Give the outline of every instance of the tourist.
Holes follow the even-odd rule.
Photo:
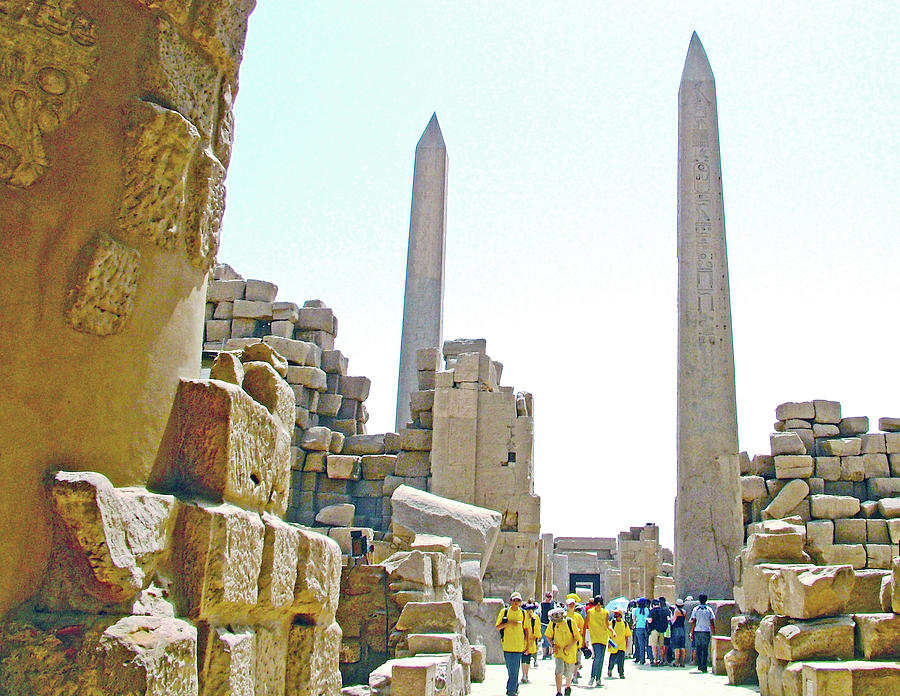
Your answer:
[[[695,644],[697,656],[697,663],[700,673],[706,673],[708,666],[708,651],[712,633],[715,629],[715,614],[713,609],[707,605],[707,595],[700,593],[699,598],[700,604],[694,608],[690,618],[691,630],[691,637]]]
[[[584,631],[585,609],[579,602],[580,598],[576,593],[567,594],[566,609],[566,614],[567,618],[571,618],[575,621],[576,627],[581,635]],[[576,661],[575,672],[572,680],[572,684],[577,684],[581,673],[582,659],[582,653],[580,650],[576,652]]]
[[[634,658],[634,638],[633,640],[634,623],[633,612],[637,605],[636,600],[629,600],[626,610],[623,614],[623,618],[631,632],[628,638],[627,655],[628,658]]]
[[[585,633],[589,635],[593,653],[592,669],[588,687],[595,686],[602,687],[601,681],[606,648],[611,635],[609,623],[609,613],[604,607],[603,597],[599,595],[593,598],[591,607],[587,612],[582,641],[586,646]]]
[[[664,657],[662,653],[664,644],[664,639],[668,626],[669,613],[667,609],[663,607],[659,599],[653,599],[651,605],[652,607],[649,614],[649,643],[651,650],[651,666],[661,666]]]
[[[571,686],[574,678],[577,659],[581,645],[581,626],[576,619],[581,617],[574,610],[574,600],[570,611],[555,607],[549,614],[550,622],[545,635],[551,643],[551,649],[555,658],[555,680],[557,691],[557,696],[563,696],[563,679],[565,679],[565,696],[570,696],[572,692]]]
[[[555,606],[552,592],[545,592],[544,599],[540,606],[541,636],[541,640],[543,651],[543,655],[542,659],[547,660],[552,658],[551,654],[550,645],[545,635],[546,630],[549,623],[549,613]]]
[[[685,621],[687,617],[684,607],[684,600],[679,597],[676,601],[671,621],[671,629],[670,646],[674,654],[674,659],[675,667],[685,667],[685,659],[686,655],[685,644]]]
[[[638,599],[638,605],[633,611],[635,650],[635,662],[639,664],[644,664],[649,649],[648,644],[648,633],[647,628],[650,611],[647,607],[647,600],[642,597]]]
[[[626,648],[628,641],[632,634],[632,631],[623,617],[622,610],[615,610],[613,613],[613,619],[610,625],[611,632],[612,634],[607,646],[609,657],[607,672],[607,679],[612,678],[612,671],[614,666],[617,666],[619,679],[625,679],[624,666],[626,652]]]
[[[535,612],[538,605],[531,601],[523,605],[525,612],[525,618],[524,623],[526,639],[526,644],[522,659],[522,676],[521,683],[525,684],[529,683],[529,671],[532,660],[536,658],[537,646],[537,641],[540,634],[540,624],[539,617]]]
[[[525,624],[525,614],[521,607],[522,599],[520,592],[513,592],[510,597],[510,604],[499,611],[495,626],[500,634],[502,648],[508,675],[506,690],[507,696],[516,696],[518,691],[519,675],[522,657],[526,645]]]

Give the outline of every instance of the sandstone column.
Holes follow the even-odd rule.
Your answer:
[[[405,427],[410,415],[409,393],[418,389],[416,357],[417,350],[441,345],[443,299],[448,157],[436,114],[431,118],[416,147],[408,248],[407,266],[399,369],[396,426],[398,432]]]
[[[732,597],[732,559],[741,550],[742,536],[734,365],[715,84],[713,75],[698,35],[692,34],[679,89],[677,258],[678,262],[678,385],[677,436],[678,480],[676,506],[676,546],[675,553],[677,592],[682,596],[706,592],[712,598]]]
[[[42,576],[51,535],[43,479],[49,469],[89,470],[104,473],[117,487],[146,483],[169,419],[179,378],[199,375],[207,273],[215,259],[224,200],[224,179],[232,142],[232,104],[252,0],[194,0],[180,3],[151,0],[15,0],[0,3],[0,243],[4,264],[0,317],[4,383],[0,404],[0,460],[5,477],[0,494],[0,613],[29,596]]]

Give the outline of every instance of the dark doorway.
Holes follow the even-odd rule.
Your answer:
[[[569,577],[569,592],[572,593],[576,592],[576,588],[590,588],[593,596],[601,594],[601,583],[600,574],[571,573]]]

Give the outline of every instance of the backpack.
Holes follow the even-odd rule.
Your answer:
[[[503,614],[503,618],[501,623],[506,623],[507,621],[508,614],[510,607],[506,606],[504,609]],[[505,632],[505,627],[504,629],[500,629],[499,635],[502,642]]]

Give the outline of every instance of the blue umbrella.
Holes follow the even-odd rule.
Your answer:
[[[606,609],[611,612],[618,610],[622,611],[624,615],[624,613],[627,609],[628,604],[630,600],[626,597],[619,597],[608,602],[605,606]]]

